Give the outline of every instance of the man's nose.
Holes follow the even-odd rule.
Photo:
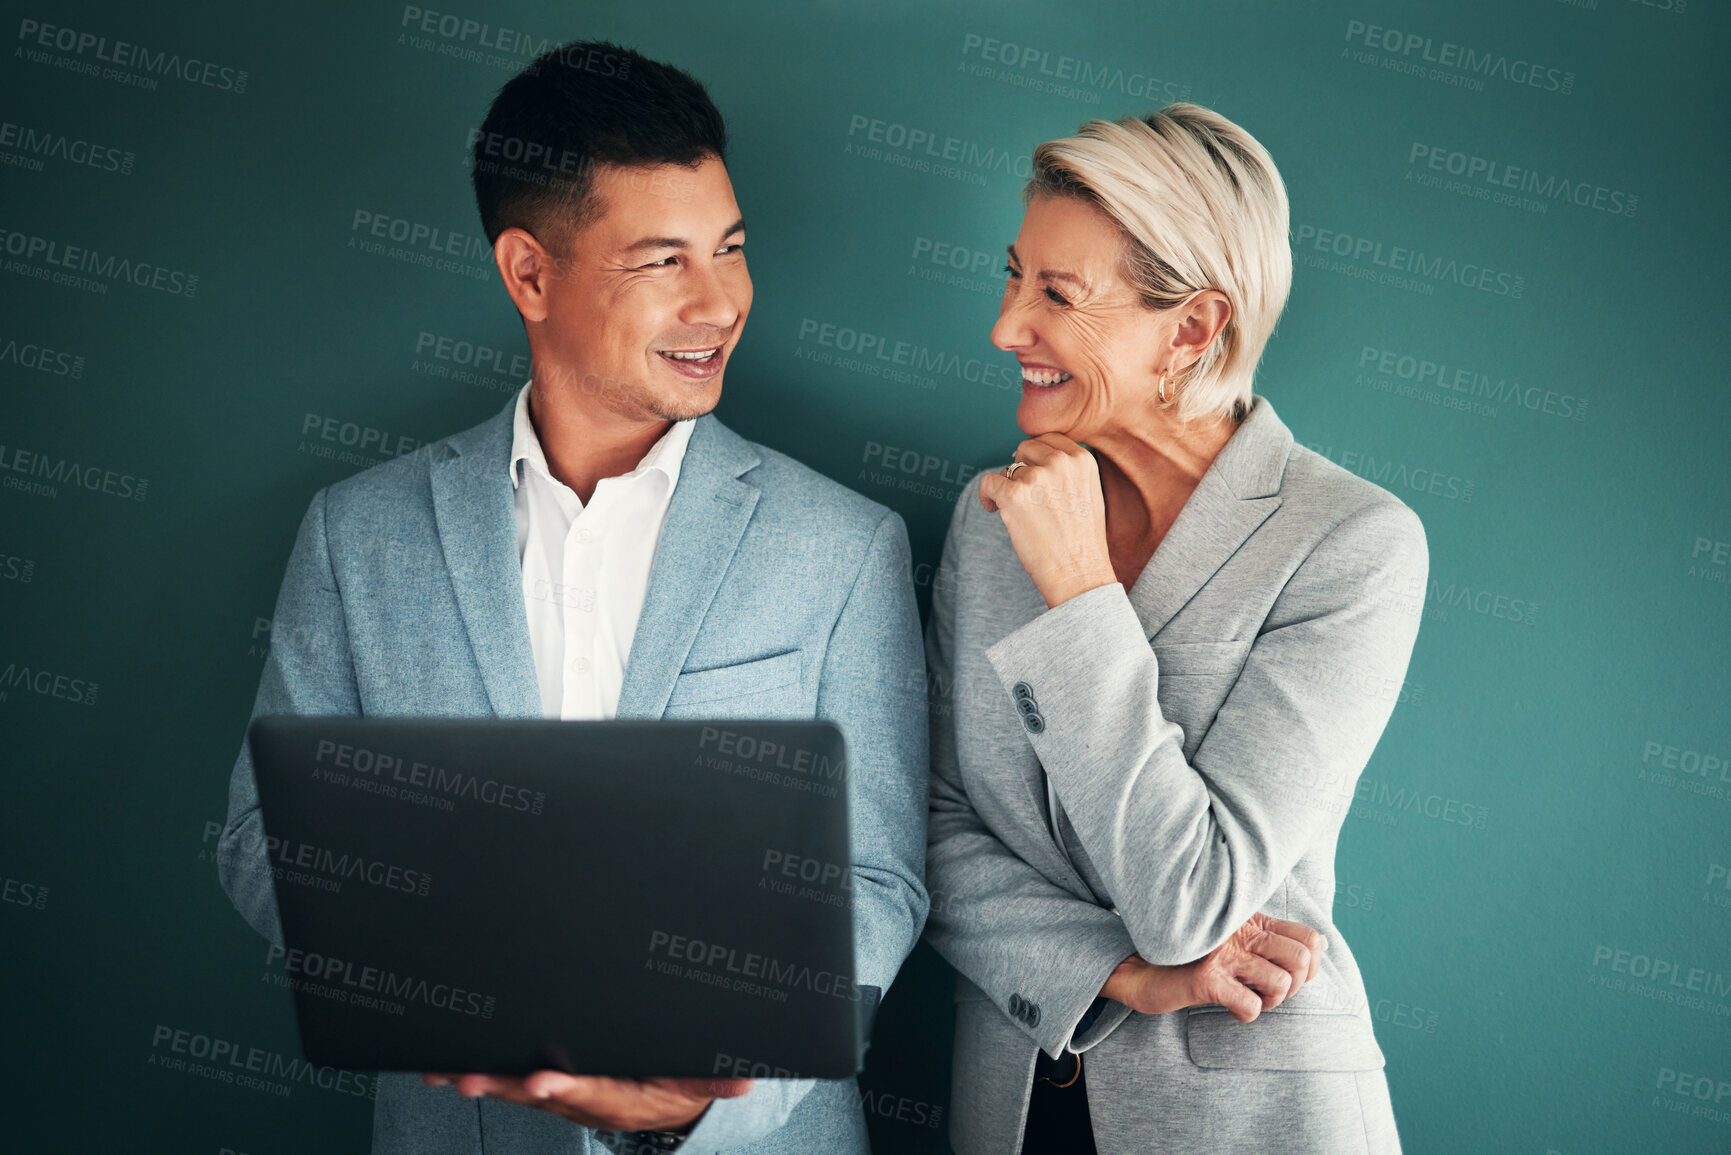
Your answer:
[[[695,269],[691,282],[691,291],[681,312],[681,320],[695,326],[704,326],[724,330],[730,330],[740,314],[740,306],[731,285],[713,268]]]

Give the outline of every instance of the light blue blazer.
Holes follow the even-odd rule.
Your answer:
[[[848,741],[857,983],[886,991],[922,929],[929,904],[923,881],[928,756],[924,661],[905,527],[898,515],[774,450],[748,442],[709,414],[696,421],[670,505],[624,677],[617,714],[622,718],[737,716],[833,719]],[[287,565],[253,714],[541,717],[541,706],[523,598],[508,466],[513,406],[481,424],[321,490],[312,498]],[[542,1111],[423,1085],[418,1074],[396,1073],[378,1078],[372,1148],[379,1155],[601,1152],[596,1133]],[[689,1152],[865,1152],[866,1132],[856,1080],[762,1080],[744,1097],[714,1103],[680,1149]],[[244,741],[230,780],[228,814],[219,849],[219,879],[236,907],[254,928],[280,947],[281,933],[261,831],[253,768]]]

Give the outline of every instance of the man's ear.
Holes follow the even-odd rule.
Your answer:
[[[496,240],[493,249],[496,266],[506,289],[525,322],[539,322],[545,320],[549,311],[547,296],[551,281],[559,275],[558,263],[533,235],[520,228],[512,227],[503,231]]]

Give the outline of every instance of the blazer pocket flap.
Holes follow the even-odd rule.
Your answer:
[[[1236,673],[1248,648],[1240,641],[1222,642],[1168,643],[1153,645],[1160,676],[1180,676]]]
[[[1202,1067],[1273,1070],[1356,1071],[1382,1068],[1385,1062],[1369,1018],[1353,1014],[1265,1011],[1252,1023],[1241,1023],[1222,1008],[1190,1012],[1187,1016],[1187,1044],[1191,1061]]]
[[[741,698],[764,693],[801,682],[802,652],[794,650],[768,657],[699,671],[682,671],[675,680],[667,705],[671,707]]]

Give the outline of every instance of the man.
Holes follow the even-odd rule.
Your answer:
[[[725,166],[726,130],[701,85],[680,71],[609,43],[574,43],[545,54],[501,90],[474,142],[474,191],[501,278],[523,319],[532,358],[532,381],[489,421],[316,493],[288,561],[254,714],[553,717],[778,716],[835,719],[848,741],[857,984],[869,1004],[888,986],[921,930],[928,907],[923,877],[927,734],[923,655],[904,525],[895,513],[726,428],[711,413],[752,302],[742,221]],[[577,1078],[546,1070],[524,1079],[394,1073],[378,1079],[374,1152],[594,1152],[598,1141],[616,1149],[864,1152],[865,1128],[855,1080],[702,1080]],[[282,945],[250,758],[244,745],[233,772],[218,867],[225,890],[254,929]],[[599,879],[548,880],[549,888],[608,885]]]

